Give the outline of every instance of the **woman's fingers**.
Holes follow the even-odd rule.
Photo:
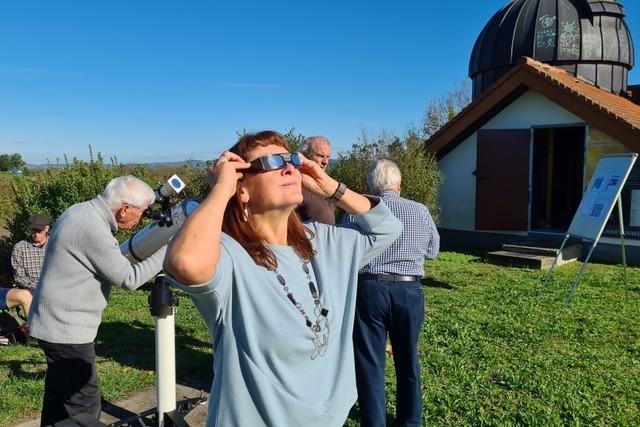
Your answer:
[[[221,155],[216,162],[216,166],[222,163],[230,161],[231,162],[235,162],[244,164],[248,164],[240,156],[234,153],[229,151],[224,151]]]
[[[235,161],[245,163],[244,159],[238,155],[234,153],[229,151],[225,151],[221,156],[221,158],[223,157],[227,160],[231,161]]]
[[[209,184],[212,188],[216,183],[226,183],[230,186],[235,186],[235,183],[243,177],[243,171],[251,167],[251,164],[246,162],[238,155],[229,151],[224,151],[213,165],[209,167]]]

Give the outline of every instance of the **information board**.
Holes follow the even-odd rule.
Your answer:
[[[603,155],[597,166],[567,233],[569,235],[576,237],[581,237],[595,242],[598,241],[623,187],[638,156],[637,152],[621,154]]]

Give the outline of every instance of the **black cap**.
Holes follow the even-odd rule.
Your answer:
[[[28,228],[31,229],[41,230],[43,229],[50,224],[50,218],[44,215],[40,215],[36,214],[37,215],[31,215],[28,220]]]

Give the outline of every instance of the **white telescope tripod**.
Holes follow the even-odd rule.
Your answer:
[[[160,427],[189,427],[184,418],[192,409],[207,402],[207,398],[201,390],[200,396],[177,401],[176,394],[175,332],[175,308],[178,304],[178,299],[166,283],[164,274],[160,273],[155,280],[153,289],[148,299],[150,312],[155,319],[156,389],[157,406],[111,424],[110,427],[126,427],[154,425]]]
[[[176,401],[175,325],[175,308],[178,303],[177,297],[166,283],[162,272],[156,276],[153,289],[148,299],[150,312],[155,319],[156,389],[157,407],[121,420],[110,425],[111,427],[146,426],[151,418],[153,425],[161,427],[188,426],[183,417],[198,405],[207,401],[202,392],[199,397]],[[169,197],[182,191],[185,186],[177,175],[173,175],[165,184],[158,189],[156,203],[162,207],[159,213],[148,214],[156,220],[120,245],[121,252],[133,263],[142,261],[153,254],[170,240],[186,219],[199,205],[198,201],[191,199],[184,200],[175,206],[169,205]]]

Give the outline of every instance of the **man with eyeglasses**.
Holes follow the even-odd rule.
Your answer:
[[[46,356],[47,363],[41,425],[50,425],[64,420],[75,425],[99,425],[101,406],[96,374],[94,340],[113,284],[128,290],[135,290],[161,271],[166,246],[145,260],[133,265],[121,253],[114,233],[137,225],[148,206],[155,201],[155,193],[146,183],[132,176],[122,176],[110,181],[102,194],[91,200],[73,205],[66,210],[56,222],[48,243],[44,263],[29,315],[30,334],[37,339]]]
[[[314,221],[331,225],[335,224],[335,216],[333,206],[325,199],[303,189],[303,202],[299,206],[297,211],[303,221]],[[331,146],[329,141],[325,138],[321,136],[313,136],[305,139],[300,148],[300,152],[307,158],[315,162],[323,169],[327,168],[331,154]]]

